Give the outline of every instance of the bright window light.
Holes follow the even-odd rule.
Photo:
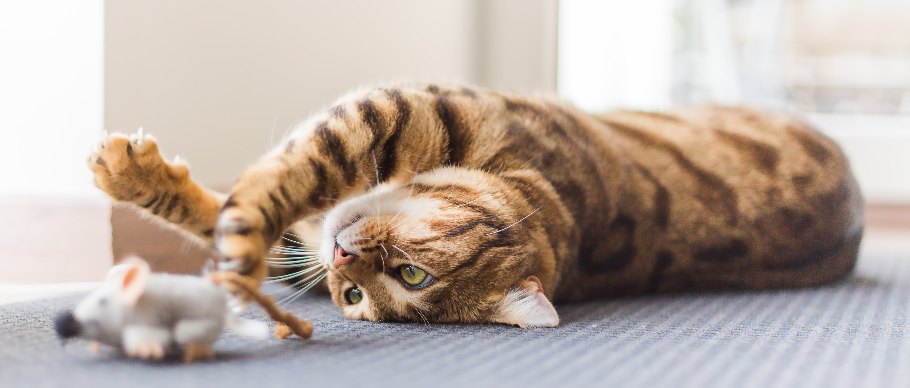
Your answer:
[[[103,119],[103,2],[99,0],[31,0],[0,2],[0,101],[0,175],[4,183],[0,186],[0,195],[46,195],[98,193],[92,186],[90,173],[84,161],[92,145],[99,138]]]
[[[560,96],[582,108],[591,111],[603,111],[614,107],[637,108],[659,108],[670,104],[672,81],[672,0],[639,1],[560,0],[559,18],[557,88]]]

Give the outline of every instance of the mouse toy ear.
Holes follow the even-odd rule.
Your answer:
[[[150,272],[150,269],[147,263],[139,259],[130,259],[116,267],[122,267],[122,269],[118,269],[117,277],[109,280],[117,283],[119,290],[119,301],[126,306],[134,306],[145,290]],[[115,270],[112,268],[111,273]]]
[[[556,327],[559,323],[559,317],[554,307],[544,294],[541,282],[536,276],[528,276],[519,286],[510,291],[506,295],[498,304],[491,320],[495,322],[516,325],[522,328],[547,327]]]
[[[106,277],[106,282],[119,282],[122,278],[126,271],[130,265],[128,264],[122,263],[112,266],[108,271]],[[126,259],[129,261],[134,259]]]

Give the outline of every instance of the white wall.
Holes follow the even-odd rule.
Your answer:
[[[544,28],[545,6],[554,0],[537,0],[525,3],[537,11],[530,14],[502,12],[495,20],[503,26],[515,25],[518,31],[531,31],[509,46],[490,39],[480,13],[504,0],[485,1],[481,7],[476,0],[362,0],[309,2],[286,0],[255,2],[207,0],[165,0],[155,1],[123,0],[106,3],[106,85],[105,122],[108,129],[133,131],[139,126],[158,137],[166,154],[178,154],[190,161],[192,173],[204,183],[223,189],[228,187],[243,168],[263,154],[290,127],[352,88],[392,80],[481,83],[522,90],[553,89],[547,85],[545,67],[526,68],[507,79],[505,70],[487,71],[483,47],[503,48],[490,61],[514,60],[519,64],[538,63],[547,43],[536,29]]]
[[[0,284],[11,283],[101,280],[111,262],[111,244],[110,205],[102,193],[93,187],[86,160],[91,148],[99,140],[102,127],[103,21],[103,2],[99,0],[32,0],[0,2],[0,182],[0,214],[3,218],[0,234]]]
[[[65,193],[95,194],[85,159],[102,130],[103,12],[101,0],[68,1],[64,0],[0,1],[0,113],[0,170],[3,182],[0,186],[0,195],[57,195]]]
[[[554,93],[556,88],[557,15],[559,0],[480,0],[478,9],[480,22],[477,45],[478,64],[478,81],[488,87],[525,93]]]

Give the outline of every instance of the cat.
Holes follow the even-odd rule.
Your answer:
[[[331,108],[306,120],[283,142],[244,172],[227,195],[210,191],[192,180],[184,162],[165,162],[153,137],[111,134],[88,159],[97,185],[115,200],[134,204],[216,248],[225,267],[260,280],[267,279],[269,260],[281,267],[304,267],[316,259],[334,301],[345,317],[375,321],[488,322],[530,327],[553,327],[560,322],[552,303],[581,301],[601,297],[669,291],[751,289],[813,286],[841,278],[852,272],[863,232],[863,200],[848,163],[838,145],[798,119],[737,107],[710,106],[662,112],[617,111],[601,115],[587,114],[560,102],[475,88],[429,84],[371,89],[347,95]],[[277,249],[283,253],[316,251],[317,258],[265,259],[279,239],[294,243]],[[309,275],[308,287],[322,278]]]

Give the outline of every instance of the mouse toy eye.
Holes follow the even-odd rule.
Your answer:
[[[434,278],[421,268],[411,265],[403,265],[398,267],[397,272],[399,277],[406,287],[413,289],[425,288]]]
[[[359,302],[363,299],[363,293],[359,288],[355,287],[351,287],[344,292],[344,297],[347,303],[351,304],[351,305],[355,304]]]

